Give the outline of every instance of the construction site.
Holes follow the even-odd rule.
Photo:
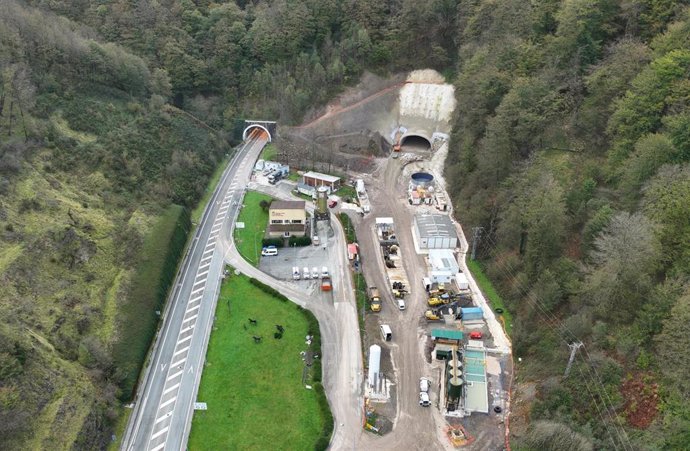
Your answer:
[[[354,440],[358,449],[418,448],[487,450],[500,449],[504,444],[512,374],[511,345],[498,316],[487,303],[464,263],[468,245],[462,229],[452,215],[461,216],[463,212],[454,212],[446,192],[443,171],[449,133],[449,120],[454,108],[453,87],[432,71],[419,71],[397,79],[385,80],[372,76],[324,110],[314,112],[313,118],[300,127],[280,128],[277,143],[291,170],[344,174],[356,193],[351,199],[334,199],[332,212],[347,213],[355,229],[357,242],[342,249],[364,274],[368,301],[362,334],[365,370],[360,381],[364,409],[362,421],[363,433]],[[284,179],[285,190],[298,190]]]

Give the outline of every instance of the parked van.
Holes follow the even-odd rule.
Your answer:
[[[302,277],[306,280],[310,279],[310,273],[309,268],[305,266],[303,269],[303,272]]]
[[[263,256],[276,256],[278,255],[278,251],[276,247],[274,246],[269,246],[264,248],[263,247],[261,254]]]
[[[391,341],[392,339],[392,331],[390,327],[390,326],[383,324],[384,325],[380,325],[380,329],[383,341]]]
[[[317,267],[313,267],[311,271],[311,278],[314,279],[318,279],[319,277],[319,272]]]
[[[428,393],[429,391],[430,385],[430,381],[428,378],[424,377],[423,377],[421,378],[420,379],[420,392]]]
[[[318,246],[320,243],[320,239],[318,235],[314,235],[312,238],[312,243],[314,246]]]
[[[299,267],[294,267],[292,268],[293,276],[293,280],[299,280],[300,278],[300,274]]]
[[[322,267],[321,278],[325,278],[329,277],[329,275],[328,268],[325,266]]]

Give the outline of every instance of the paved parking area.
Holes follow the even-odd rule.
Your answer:
[[[310,272],[316,267],[320,275],[323,266],[327,267],[330,273],[332,272],[331,255],[334,252],[335,240],[331,237],[326,223],[318,223],[318,233],[320,242],[320,246],[288,247],[278,248],[278,256],[268,257],[261,257],[259,267],[263,271],[281,280],[293,280],[292,268],[296,266],[300,268],[300,273],[302,273],[304,267],[308,267]],[[298,283],[304,283],[302,277]],[[323,243],[326,243],[325,248]]]

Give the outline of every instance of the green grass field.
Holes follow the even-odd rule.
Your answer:
[[[277,157],[278,151],[277,147],[272,143],[268,143],[263,149],[261,153],[260,158],[266,161],[275,161],[276,157]]]
[[[272,198],[267,195],[251,191],[246,193],[243,203],[244,205],[239,214],[238,221],[244,223],[244,229],[235,229],[234,236],[238,250],[243,257],[254,266],[258,265],[261,249],[261,242],[268,223],[268,212],[263,210],[259,204],[263,199],[271,203]]]
[[[496,290],[491,282],[484,273],[480,263],[475,260],[468,260],[467,263],[468,268],[474,277],[480,288],[490,303],[491,307],[495,310],[497,308],[504,309],[502,314],[504,321],[505,331],[510,335],[512,331],[512,316],[507,309],[503,300]]]
[[[325,419],[319,404],[319,391],[305,389],[302,381],[304,365],[299,352],[306,350],[305,337],[309,329],[308,317],[293,304],[273,297],[252,284],[246,276],[231,276],[223,285],[216,311],[216,319],[210,341],[204,370],[197,399],[208,404],[208,411],[195,411],[189,442],[189,450],[312,450],[324,428]],[[280,324],[286,329],[281,340],[274,339],[275,324]],[[252,335],[262,336],[262,343],[255,344]],[[248,318],[258,319],[255,327],[249,324]]]
[[[231,157],[226,157],[219,163],[214,172],[202,197],[198,202],[196,207],[191,211],[191,219],[194,224],[197,224],[200,220],[206,205],[209,201],[212,194],[216,188],[219,182],[223,172],[227,165]]]

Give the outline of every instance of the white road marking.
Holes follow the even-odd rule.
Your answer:
[[[212,244],[207,244],[206,248],[204,249],[206,250],[213,249],[211,248],[215,247],[215,243],[210,243]]]
[[[159,436],[167,432],[169,428],[169,426],[167,426],[163,428],[163,429],[156,433],[152,435],[151,440],[153,440]]]
[[[172,412],[169,412],[163,416],[156,419],[155,424],[157,424],[160,422],[170,418],[172,414]]]
[[[210,262],[207,263],[202,265],[199,268],[200,271],[210,267]]]
[[[190,313],[194,311],[199,309],[200,307],[200,305],[195,305],[197,306],[192,307],[186,311],[186,313]]]
[[[193,323],[192,325],[180,331],[181,334],[189,331],[193,329],[194,327]],[[196,316],[192,318],[192,319],[196,317]],[[185,322],[187,322],[186,320]]]
[[[167,378],[167,381],[169,381],[175,378],[184,372],[182,369],[181,371],[179,371],[173,375]],[[160,407],[164,407],[163,406],[159,406],[159,408],[160,410]]]
[[[186,357],[176,362],[171,365],[172,367],[176,367],[185,363],[186,359]]]
[[[196,319],[198,316],[198,314],[195,314],[189,318],[184,320],[183,324],[189,321]],[[192,326],[193,327],[189,327],[186,329],[181,331],[180,333],[183,333],[187,331],[188,330],[190,330],[194,327]]]
[[[178,345],[190,340],[192,337],[192,335],[189,335],[189,336],[185,338],[178,341],[177,344]]]
[[[188,303],[188,305],[197,301],[203,297],[203,293],[198,295],[197,295],[193,297],[190,297],[190,299]]]
[[[205,288],[203,287],[201,288],[200,288],[192,292],[190,298],[196,294],[194,293],[202,292]]]
[[[210,236],[210,238],[216,238],[218,235],[217,231],[214,235],[213,232]]]
[[[198,273],[196,279],[199,279],[203,277],[205,279],[208,277],[204,277],[207,273],[208,275],[209,270],[205,270],[204,272]]]
[[[166,443],[165,441],[164,443],[163,443],[152,449],[149,451],[159,451],[165,447]]]
[[[176,401],[176,397],[174,397],[159,406],[159,410],[164,407]]]
[[[165,370],[165,367],[168,365],[166,364],[161,364],[161,372]]]
[[[173,356],[174,358],[177,355],[186,351],[191,348],[189,347],[191,346],[186,346],[186,347],[174,353]]]
[[[205,280],[202,280],[204,281],[197,282],[193,285],[193,289],[192,293],[194,293],[198,291],[200,289],[198,288],[195,289],[195,287],[203,286],[205,284]]]
[[[209,249],[202,254],[202,258],[207,258],[208,256],[213,254],[214,249]]]
[[[163,393],[164,395],[172,391],[181,385],[179,384],[181,383],[176,383],[176,384],[169,388],[165,390],[164,391]]]
[[[203,265],[207,264],[208,262],[209,264],[212,259],[212,256],[208,257],[207,257],[201,260],[200,264]]]

